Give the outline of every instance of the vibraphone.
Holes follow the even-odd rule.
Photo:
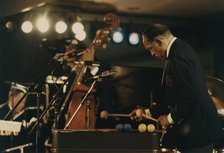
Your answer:
[[[80,131],[70,130],[54,130],[52,138],[52,152],[55,153],[150,153],[154,153],[160,150],[160,142],[159,142],[161,134],[157,133],[140,133],[136,131],[130,132],[117,132],[114,130],[84,130]]]

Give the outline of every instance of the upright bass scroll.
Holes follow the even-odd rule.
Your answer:
[[[96,48],[104,48],[104,44],[108,43],[104,41],[106,41],[106,39],[112,31],[119,27],[120,23],[119,18],[118,16],[112,13],[109,13],[105,15],[104,20],[106,24],[111,25],[109,26],[99,30],[98,31],[96,36],[89,48],[93,49]]]

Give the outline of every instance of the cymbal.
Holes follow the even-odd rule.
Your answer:
[[[206,76],[205,79],[206,84],[208,89],[209,94],[215,105],[218,113],[219,115],[224,116],[224,81],[220,79],[210,76]]]

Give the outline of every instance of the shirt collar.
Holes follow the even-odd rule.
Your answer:
[[[173,38],[172,39],[169,44],[167,48],[167,53],[166,51],[167,57],[168,58],[171,46],[177,38],[175,37]]]

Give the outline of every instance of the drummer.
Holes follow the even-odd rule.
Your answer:
[[[0,105],[0,119],[4,119],[4,118],[9,111],[13,109],[13,108],[20,100],[24,95],[26,93],[27,89],[28,88],[20,84],[12,82],[10,87],[8,97],[8,101]],[[25,97],[15,110],[14,114],[16,114],[20,112],[24,107],[25,105],[26,97]]]

